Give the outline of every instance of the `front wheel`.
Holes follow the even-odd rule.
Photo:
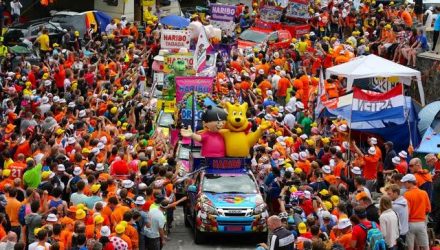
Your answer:
[[[196,216],[194,216],[194,222],[193,226],[194,236],[194,240],[195,244],[200,245],[198,244],[203,244],[205,240],[205,236],[202,232],[197,229],[196,218]]]

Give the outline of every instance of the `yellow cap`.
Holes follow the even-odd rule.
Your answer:
[[[328,190],[327,189],[323,189],[318,193],[321,194],[323,196],[325,196],[329,194]]]
[[[44,228],[40,227],[37,227],[39,228],[35,228],[34,231],[34,235],[37,235],[39,232],[40,231]]]
[[[323,201],[323,203],[327,209],[328,210],[332,209],[333,206],[331,202],[329,201]]]
[[[89,148],[83,148],[82,152],[83,154],[87,154],[91,152]]]
[[[290,168],[293,166],[289,163],[285,163],[284,166],[286,169],[289,168]],[[287,160],[286,159],[286,161],[287,161]]]
[[[301,168],[295,168],[294,173],[297,174],[301,174],[303,172]]]
[[[87,210],[87,206],[85,204],[81,203],[80,203],[78,204],[77,204],[76,208],[79,209],[83,210]]]
[[[102,224],[104,222],[104,218],[100,215],[96,215],[94,218],[94,223],[97,224]]]
[[[113,114],[116,114],[118,109],[116,108],[118,107],[112,107],[110,111],[112,115]]]
[[[121,234],[125,232],[125,228],[121,223],[117,225],[116,224],[115,231],[116,233]]]
[[[289,190],[291,193],[297,192],[297,188],[295,186],[291,186]]]
[[[339,204],[340,200],[338,196],[336,195],[332,195],[330,198],[331,202],[336,206]]]
[[[42,77],[43,80],[45,80],[49,78],[49,74],[48,73],[44,73]]]
[[[54,47],[59,47],[59,44],[57,43],[53,43],[53,47],[56,48]]]
[[[29,158],[26,158],[26,162],[27,162],[35,160],[31,157],[27,157]]]
[[[11,170],[9,169],[4,169],[2,173],[3,177],[9,177],[11,173]]]
[[[93,184],[90,189],[92,193],[94,193],[98,192],[101,187],[101,185],[99,184]]]
[[[148,166],[148,162],[147,161],[143,161],[140,163],[140,167],[144,167]]]
[[[75,31],[74,34],[75,36],[79,36],[80,35],[79,31]]]
[[[384,28],[387,29],[391,29],[391,25],[390,24],[386,24]]]
[[[307,232],[307,227],[305,223],[303,222],[302,222],[298,224],[298,230],[300,234],[303,234]]]
[[[78,220],[84,219],[86,216],[86,212],[84,210],[80,209],[79,208],[76,212],[75,218]]]
[[[302,134],[302,129],[300,128],[296,128],[296,133],[298,134]]]
[[[330,138],[326,137],[322,137],[324,138],[321,138],[321,140],[324,144],[328,144],[330,142]]]
[[[50,171],[43,171],[41,174],[41,178],[44,179],[50,178],[48,177],[53,173]]]
[[[64,133],[66,131],[61,128],[59,128],[54,132],[58,135],[60,135]]]
[[[29,81],[27,81],[25,84],[26,87],[29,87],[33,84]]]

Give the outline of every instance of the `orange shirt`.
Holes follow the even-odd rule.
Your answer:
[[[26,140],[25,142],[17,146],[17,147],[16,151],[14,155],[14,159],[17,159],[17,157],[20,153],[24,155],[26,157],[28,157],[32,155],[32,153],[29,141]]]
[[[364,178],[367,180],[373,180],[377,178],[377,173],[378,169],[379,159],[377,156],[378,155],[371,156],[373,155],[366,155],[365,154],[364,159],[365,164],[363,170]]]
[[[71,230],[69,230],[64,229],[66,230],[61,231],[60,237],[60,241],[63,243],[67,250],[68,249],[69,249],[71,245],[71,243],[73,232],[69,231]]]
[[[344,248],[345,249],[349,249],[351,248],[351,244],[352,234],[351,232],[344,234],[337,238],[335,242],[341,244]]]
[[[8,185],[12,187],[13,185],[13,180],[9,179],[6,179],[0,182],[0,191],[3,192],[4,192],[4,189],[6,185]]]
[[[89,225],[87,225],[86,228],[85,234],[87,239],[94,239],[92,238],[99,239],[101,237],[100,230],[100,228],[98,228],[93,224]]]
[[[409,12],[407,11],[403,11],[401,14],[401,18],[402,18],[406,25],[406,26],[411,27],[412,27],[413,23],[412,17],[411,16]]]
[[[12,170],[11,171],[10,179],[20,178],[20,179],[22,178],[26,168],[26,164],[22,162],[15,162],[10,165],[9,165],[8,169]]]
[[[7,200],[7,204],[5,208],[6,214],[8,214],[10,220],[11,226],[20,226],[19,218],[18,214],[21,206],[21,204],[16,198],[12,198],[8,197]]]
[[[304,161],[300,161],[302,160],[298,161],[297,161],[296,165],[301,169],[308,175],[310,173],[311,165],[309,161],[308,160]]]
[[[131,239],[131,241],[133,249],[137,249],[139,246],[139,241],[138,234],[137,230],[132,226],[133,225],[127,224],[127,226],[125,230],[125,234]]]
[[[341,175],[341,171],[345,171],[346,167],[344,162],[341,159],[336,165],[334,169],[334,175],[338,177],[342,176]],[[347,175],[345,172],[345,176]]]
[[[240,83],[240,87],[242,90],[246,90],[245,91],[250,89],[252,85],[251,84],[251,83],[247,81],[243,81]]]
[[[287,93],[287,90],[290,86],[290,82],[288,78],[284,77],[282,77],[278,82],[278,87],[277,96],[282,97],[286,97]]]
[[[124,213],[131,210],[130,209],[130,208],[126,206],[120,205],[118,205],[111,214],[111,220],[113,224],[116,224],[122,221]]]
[[[262,92],[262,97],[265,98],[267,97],[266,91],[271,89],[271,87],[272,87],[270,82],[266,79],[262,81],[258,86],[258,88],[260,88]]]
[[[409,216],[409,222],[425,222],[426,218],[426,216],[431,210],[431,206],[428,195],[425,191],[418,188],[419,187],[415,187],[409,190],[408,190],[404,193],[404,197],[406,198],[408,202]]]

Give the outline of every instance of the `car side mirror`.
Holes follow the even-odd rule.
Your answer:
[[[197,192],[197,188],[196,185],[189,185],[187,191],[192,193],[196,193]]]

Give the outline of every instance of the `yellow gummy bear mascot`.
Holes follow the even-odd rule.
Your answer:
[[[226,129],[221,131],[225,141],[226,151],[226,156],[231,157],[248,157],[250,150],[258,140],[263,134],[264,130],[271,126],[270,122],[265,121],[263,120],[258,128],[255,132],[251,132],[247,133],[249,123],[246,116],[248,105],[247,103],[239,104],[232,104],[227,101],[226,106],[227,114]]]

